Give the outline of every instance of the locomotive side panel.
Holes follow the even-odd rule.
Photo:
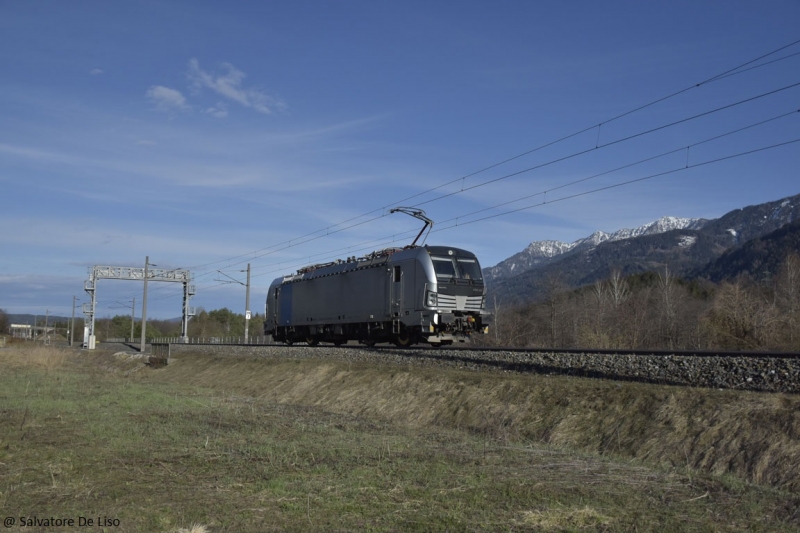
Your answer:
[[[354,322],[366,322],[370,320],[382,320],[387,313],[386,298],[386,269],[378,267],[311,279],[283,285],[293,287],[292,325],[305,325],[338,324]]]
[[[352,272],[344,275],[342,281],[338,284],[339,292],[335,304],[341,308],[343,317],[342,322],[367,322],[375,320],[384,320],[388,312],[387,297],[388,281],[387,269],[383,267],[376,267]]]
[[[403,320],[408,317],[413,313],[420,310],[421,300],[421,289],[418,289],[416,280],[417,278],[416,273],[419,263],[418,258],[414,258],[397,261],[391,263],[390,299],[391,317]]]
[[[289,325],[293,323],[293,287],[290,285],[284,285],[278,288],[278,303],[276,309],[276,323],[279,325]]]

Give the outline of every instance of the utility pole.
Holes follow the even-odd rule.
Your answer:
[[[132,305],[131,322],[131,327],[130,342],[133,342],[134,336],[135,313],[135,298],[134,296]]]
[[[76,304],[76,296],[73,296],[72,315],[71,321],[70,324],[70,329],[69,346],[71,347],[73,346],[74,332],[75,306]]]
[[[145,266],[144,271],[144,290],[142,306],[142,323],[141,334],[140,353],[144,353],[146,349],[146,339],[145,335],[146,333],[146,316],[147,298],[148,276],[149,256],[146,256]]]
[[[245,343],[249,343],[249,337],[248,335],[249,331],[250,309],[250,278],[251,272],[250,263],[248,263],[247,268],[246,296],[245,324],[244,335],[245,339]]]
[[[250,265],[248,262],[246,273],[247,271],[247,280],[246,284],[239,281],[219,270],[217,272],[230,279],[232,281],[219,280],[215,280],[224,283],[237,283],[246,287],[246,298],[245,321],[244,335],[247,340],[249,332],[250,308]]]
[[[45,335],[45,342],[44,340],[45,345],[49,345],[49,336],[48,329],[49,313],[49,309],[46,310],[45,329],[44,331]]]

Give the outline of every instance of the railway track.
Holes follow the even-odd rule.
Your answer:
[[[772,358],[785,359],[800,358],[800,352],[733,351],[707,350],[656,350],[642,349],[636,350],[618,349],[554,348],[491,347],[466,344],[457,344],[440,347],[432,347],[426,344],[418,344],[403,348],[388,344],[377,344],[372,346],[350,343],[340,346],[335,346],[331,344],[322,344],[310,345],[301,342],[290,345],[284,343],[272,342],[245,343],[241,342],[191,342],[186,344],[178,342],[167,342],[172,345],[259,347],[257,346],[283,347],[293,349],[318,349],[331,348],[373,350],[426,350],[436,352],[447,350],[465,351],[529,353],[543,354],[554,353],[594,355],[659,356],[727,357]],[[127,345],[138,348],[139,343],[117,343]]]
[[[455,346],[436,348],[425,346],[410,347],[346,345],[339,347],[325,345],[309,346],[301,343],[290,346],[274,343],[255,344],[233,343],[170,344],[172,355],[200,353],[224,357],[316,358],[380,364],[391,363],[404,365],[452,367],[477,371],[486,371],[562,375],[685,386],[800,394],[800,353],[699,351],[562,350],[508,348],[469,346]],[[138,350],[138,345],[129,344],[124,346]]]

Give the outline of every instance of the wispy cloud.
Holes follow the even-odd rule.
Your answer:
[[[226,104],[222,102],[218,102],[215,106],[210,107],[205,110],[204,109],[204,113],[209,114],[217,118],[224,118],[228,116],[228,112]]]
[[[8,228],[11,220],[18,220],[20,231],[0,236],[0,246],[22,246],[37,247],[30,255],[42,253],[42,246],[52,245],[51,249],[68,250],[83,243],[91,243],[103,245],[95,247],[92,253],[105,259],[97,259],[93,257],[89,261],[103,261],[112,264],[120,258],[130,256],[132,250],[152,250],[153,254],[172,257],[179,256],[184,257],[187,262],[193,262],[209,256],[205,251],[207,246],[212,246],[215,254],[223,256],[233,256],[245,253],[252,248],[248,244],[232,241],[228,234],[215,235],[211,232],[202,233],[193,228],[176,226],[176,232],[172,235],[162,235],[156,227],[144,228],[138,232],[133,232],[127,226],[97,219],[70,219],[71,230],[68,235],[54,243],[52,237],[47,237],[48,232],[45,228],[64,223],[63,219],[47,217],[13,217],[0,215],[0,224]],[[83,257],[92,255],[88,251]]]
[[[146,93],[146,97],[151,100],[160,111],[185,110],[189,108],[184,97],[180,91],[163,86],[151,86]]]
[[[33,160],[77,164],[83,161],[83,158],[74,156],[66,153],[62,153],[29,147],[4,144],[0,143],[0,153]]]
[[[244,106],[265,114],[269,114],[276,110],[285,109],[286,104],[280,100],[260,90],[242,87],[242,83],[247,74],[228,63],[222,63],[222,68],[226,70],[226,74],[220,75],[207,72],[200,68],[198,60],[194,58],[189,61],[189,69],[187,74],[195,89],[207,88],[219,94]]]
[[[99,75],[104,73],[104,71],[102,69],[98,68],[92,68],[89,73],[92,75]]]

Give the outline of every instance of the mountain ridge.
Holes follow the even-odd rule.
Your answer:
[[[665,217],[637,228],[620,230],[612,233],[598,232],[572,243],[562,243],[558,241],[534,241],[521,251],[496,265],[483,270],[491,298],[509,302],[520,302],[540,297],[546,290],[546,285],[556,278],[560,284],[574,288],[605,278],[615,269],[626,275],[662,268],[665,264],[677,275],[689,278],[703,276],[703,269],[726,253],[754,239],[762,237],[788,224],[800,219],[800,194],[777,200],[733,210],[716,219]],[[729,267],[724,272],[731,273],[735,267]]]
[[[699,229],[707,223],[708,219],[696,218],[683,218],[666,216],[633,229],[624,228],[611,233],[596,231],[587,237],[568,243],[553,240],[533,241],[524,250],[493,266],[484,269],[484,277],[489,283],[498,279],[515,275],[567,253],[577,251],[585,250],[593,248],[604,242],[610,242],[643,236],[663,233],[677,229]]]

